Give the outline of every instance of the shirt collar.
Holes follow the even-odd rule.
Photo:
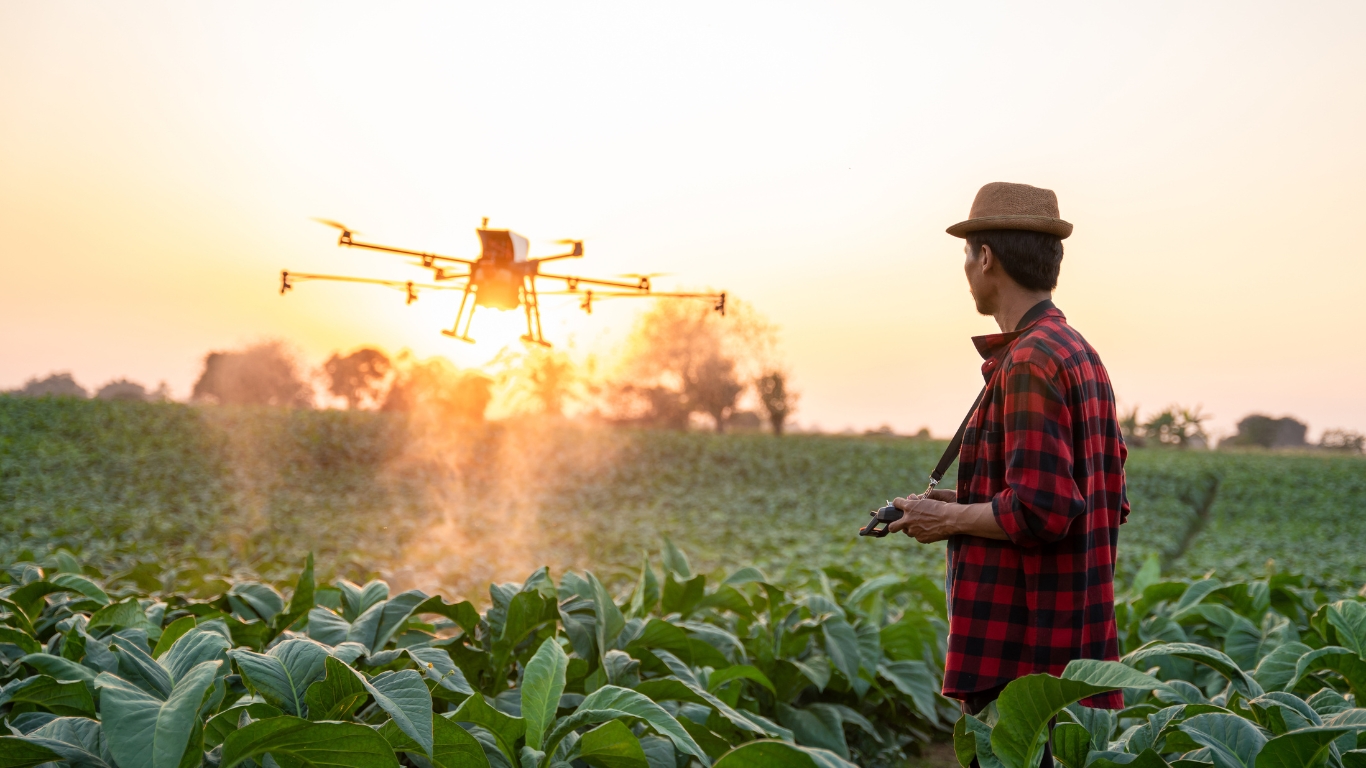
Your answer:
[[[972,342],[983,359],[990,359],[1016,339],[1031,326],[1046,317],[1063,317],[1061,310],[1057,309],[1051,299],[1046,299],[1031,307],[1021,318],[1017,324],[1016,330],[1011,332],[985,335],[972,337]]]

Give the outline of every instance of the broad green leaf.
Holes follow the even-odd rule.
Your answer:
[[[105,606],[92,615],[85,629],[92,634],[96,634],[103,630],[115,631],[127,628],[138,628],[148,630],[159,630],[148,619],[137,600],[133,599]]]
[[[49,722],[27,734],[26,741],[44,746],[61,755],[64,762],[72,768],[110,768],[109,761],[103,759],[109,754],[100,722],[87,718],[63,717]],[[5,750],[0,747],[0,755],[5,755]]]
[[[158,660],[178,639],[196,626],[198,619],[194,616],[185,616],[173,622],[164,629],[151,655]]]
[[[490,761],[478,740],[468,731],[444,717],[433,715],[434,748],[430,759],[422,755],[420,745],[402,732],[392,720],[380,727],[379,732],[394,751],[425,759],[436,768],[489,768]]]
[[[849,752],[843,729],[843,722],[837,711],[829,707],[813,705],[800,709],[779,702],[776,712],[780,724],[792,731],[795,741],[804,746],[815,747],[829,750],[845,759],[849,758]]]
[[[500,749],[510,764],[517,765],[515,747],[517,740],[525,736],[526,722],[522,717],[514,718],[492,707],[480,693],[476,692],[462,703],[456,712],[446,716],[456,722],[469,722],[487,729],[496,739]]]
[[[753,681],[776,695],[776,691],[773,684],[763,672],[751,665],[738,664],[718,670],[709,675],[707,689],[713,693],[728,682],[739,679],[743,679]]]
[[[1131,755],[1123,753],[1103,752],[1101,757],[1093,757],[1087,768],[1117,768],[1122,765],[1131,768],[1171,768],[1170,764],[1165,761],[1158,753],[1151,749],[1147,749],[1136,755]],[[1194,763],[1200,766],[1207,766],[1208,763]]]
[[[752,566],[745,566],[738,569],[727,577],[722,583],[731,586],[738,586],[749,583],[766,582],[767,578],[760,569]]]
[[[1055,759],[1067,768],[1085,768],[1088,755],[1091,751],[1092,736],[1086,728],[1076,723],[1060,723],[1053,729],[1052,736],[1053,754]]]
[[[630,616],[643,618],[653,611],[658,604],[661,597],[659,581],[650,565],[648,555],[643,555],[641,571],[626,613]]]
[[[1335,629],[1337,637],[1341,645],[1351,650],[1359,657],[1366,656],[1366,605],[1353,600],[1341,600],[1327,605],[1325,616],[1327,623]]]
[[[838,670],[850,681],[857,680],[860,661],[858,638],[852,626],[843,617],[833,617],[822,623],[821,627],[826,653],[834,666]]]
[[[346,642],[351,629],[351,624],[341,617],[324,607],[319,606],[311,609],[308,613],[307,635],[312,639],[329,646],[335,646]]]
[[[184,634],[170,646],[158,662],[169,674],[172,681],[178,681],[191,669],[206,661],[217,660],[225,663],[222,669],[226,672],[227,653],[232,647],[228,639],[214,629],[205,627],[195,627]]]
[[[432,716],[433,704],[431,695],[420,674],[412,670],[385,671],[368,681],[362,679],[362,683],[381,709],[389,714],[398,728],[420,745],[425,755],[431,756],[433,747]]]
[[[467,600],[456,603],[448,603],[441,596],[437,595],[428,598],[413,610],[413,615],[428,614],[435,614],[443,616],[456,623],[468,635],[473,635],[480,620],[479,612]]]
[[[361,724],[332,722],[314,722],[286,715],[254,722],[229,734],[223,744],[220,768],[232,768],[247,760],[257,758],[269,753],[283,766],[298,766],[302,768],[398,768],[399,764],[389,744],[374,730]]]
[[[897,661],[880,664],[877,669],[879,675],[892,683],[896,690],[911,698],[917,712],[931,722],[938,722],[937,694],[941,688],[935,674],[924,661]]]
[[[716,762],[714,768],[855,768],[852,764],[825,750],[803,747],[781,741],[758,740],[747,743],[733,749]]]
[[[119,635],[115,635],[110,638],[110,649],[115,655],[117,659],[119,677],[138,686],[147,692],[163,700],[169,696],[174,682],[169,672],[150,656],[140,643]]]
[[[581,726],[589,725],[624,716],[636,717],[644,721],[657,732],[670,739],[679,751],[695,756],[705,765],[710,762],[705,753],[677,721],[656,703],[641,693],[609,685],[602,687],[585,697],[574,714],[560,720],[546,741],[546,752],[553,754],[560,741],[570,732]]]
[[[791,731],[769,727],[771,724],[762,721],[751,713],[743,712],[732,707],[714,695],[677,677],[670,676],[643,681],[634,690],[654,701],[665,701],[672,700],[688,702],[710,707],[737,728],[761,736],[770,735],[781,738],[791,736]]]
[[[1022,768],[1038,764],[1047,740],[1048,722],[1070,703],[1107,691],[1126,688],[1153,690],[1166,687],[1160,681],[1121,663],[1089,660],[1075,660],[1067,666],[1061,679],[1044,674],[1027,675],[1007,685],[997,700],[1000,719],[991,731],[990,742],[995,755],[1008,768]]]
[[[164,702],[110,673],[101,673],[95,683],[101,694],[101,717],[111,754],[121,766],[140,766],[148,768],[179,768],[184,761],[197,766],[201,757],[196,753],[203,743],[203,732],[198,713],[216,678],[221,661],[207,661],[187,672]]]
[[[247,683],[265,698],[267,702],[291,715],[302,716],[305,692],[312,683],[323,676],[325,659],[329,658],[325,648],[317,643],[300,638],[291,638],[274,647],[265,655],[241,649],[230,651],[229,655],[236,663]]]
[[[1263,658],[1252,673],[1253,677],[1265,691],[1283,690],[1294,679],[1297,662],[1305,654],[1312,650],[1309,646],[1298,642],[1290,642],[1277,647]]]
[[[851,606],[858,606],[867,598],[887,588],[904,580],[904,576],[893,573],[876,577],[861,584],[850,593],[847,599],[847,604]]]
[[[732,744],[703,725],[697,723],[686,717],[682,717],[677,720],[684,728],[712,759],[718,758],[732,748]],[[674,753],[672,743],[665,740],[669,747],[670,756]]]
[[[19,658],[19,662],[32,667],[40,673],[61,681],[70,681],[77,680],[89,683],[94,681],[96,673],[89,668],[74,661],[65,658],[44,653],[31,653]]]
[[[283,712],[277,708],[261,702],[253,702],[229,707],[210,718],[205,724],[205,748],[211,749],[222,744],[228,734],[238,729],[241,716],[245,712],[252,720],[258,720],[281,716]]]
[[[638,739],[625,724],[618,720],[611,720],[583,734],[578,743],[579,759],[597,768],[649,768],[646,756]]]
[[[1266,743],[1266,738],[1254,723],[1236,715],[1228,714],[1203,714],[1187,719],[1179,725],[1179,729],[1198,744],[1209,749],[1216,768],[1251,768],[1256,761],[1256,757]]]
[[[1323,727],[1309,727],[1289,732],[1270,739],[1255,756],[1257,768],[1320,768],[1328,763],[1334,740],[1347,733],[1353,733],[1353,728]]]
[[[545,734],[555,721],[560,698],[565,689],[568,658],[555,636],[544,641],[526,666],[521,683],[521,710],[525,723],[526,744],[534,749],[540,749]]]
[[[975,758],[982,768],[1001,768],[1002,762],[994,753],[991,742],[991,727],[972,715],[964,714],[956,721],[953,735],[955,755],[961,766],[968,767]]]
[[[593,600],[597,619],[596,626],[596,638],[599,652],[602,656],[612,647],[625,625],[625,618],[608,592],[594,574],[587,572],[586,577],[593,590]]]
[[[1331,671],[1340,674],[1347,682],[1353,692],[1362,695],[1366,695],[1366,662],[1350,650],[1333,645],[1306,653],[1297,661],[1295,671],[1285,690],[1295,690],[1306,677],[1324,671]]]
[[[459,702],[475,692],[460,669],[455,665],[450,655],[445,649],[436,647],[411,647],[404,650],[426,678],[436,684],[433,695],[448,700]]]
[[[381,611],[374,636],[368,645],[372,650],[377,652],[384,648],[414,612],[417,607],[429,601],[426,594],[417,590],[411,590],[400,594],[385,602]]]
[[[338,659],[328,656],[324,662],[324,677],[310,684],[304,695],[304,700],[307,705],[309,720],[347,720],[369,695],[358,674]]]
[[[1190,643],[1156,643],[1143,646],[1120,659],[1125,664],[1134,664],[1151,658],[1165,656],[1188,659],[1208,666],[1227,678],[1236,690],[1246,698],[1252,699],[1265,693],[1260,685],[1225,654],[1210,648]],[[1205,582],[1197,582],[1192,589]]]
[[[52,763],[63,759],[62,755],[44,743],[17,736],[0,736],[0,768],[30,768],[47,763]]]
[[[234,613],[244,620],[251,620],[255,619],[269,622],[284,609],[284,601],[282,596],[274,587],[258,582],[248,581],[234,583],[226,595]]]
[[[7,704],[31,704],[59,715],[94,717],[95,705],[86,682],[80,680],[60,681],[45,674],[13,680],[0,689],[0,706]]]
[[[15,625],[15,627],[32,636],[37,635],[28,617],[20,607],[12,601],[0,596],[0,606],[8,616],[6,620]]]
[[[372,581],[361,587],[349,581],[341,580],[336,585],[342,592],[342,616],[349,623],[353,622],[366,611],[376,604],[385,600],[389,597],[389,590],[388,585],[380,581]]]
[[[43,648],[33,636],[21,630],[5,626],[0,626],[0,644],[11,644],[17,646],[24,654],[39,654]]]
[[[666,613],[676,613],[686,616],[692,613],[705,597],[706,577],[700,574],[686,581],[679,582],[671,571],[666,571],[661,600],[661,610]]]
[[[693,575],[690,565],[686,556],[681,550],[676,547],[670,538],[664,536],[662,558],[665,569],[685,581],[692,579]]]
[[[279,618],[275,628],[278,632],[287,629],[297,620],[311,611],[316,604],[316,589],[313,553],[310,551],[306,558],[304,567],[297,581],[286,611]]]

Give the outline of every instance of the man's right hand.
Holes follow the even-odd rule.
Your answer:
[[[957,503],[957,494],[955,490],[947,489],[932,489],[927,493],[920,497],[942,502]]]

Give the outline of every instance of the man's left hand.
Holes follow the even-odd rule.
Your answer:
[[[898,497],[893,502],[893,506],[905,512],[902,518],[890,524],[888,532],[902,532],[922,543],[931,543],[944,540],[957,532],[952,508],[958,505],[919,495],[913,495],[908,498]]]

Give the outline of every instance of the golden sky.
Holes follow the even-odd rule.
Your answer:
[[[1360,328],[1366,254],[1357,232],[1366,217],[1366,3],[487,3],[0,3],[0,7],[0,388],[63,369],[89,387],[123,375],[187,395],[206,351],[275,336],[293,341],[311,361],[363,344],[449,356],[462,366],[486,362],[517,331],[518,315],[480,314],[473,348],[438,335],[453,313],[452,296],[427,296],[411,307],[386,289],[309,283],[283,299],[275,293],[279,269],[420,278],[422,272],[377,254],[336,249],[334,234],[308,217],[338,218],[378,241],[473,256],[480,217],[528,235],[537,254],[563,236],[588,239],[580,273],[669,272],[656,285],[727,288],[778,323],[802,398],[801,425],[952,432],[981,383],[969,336],[995,329],[974,312],[961,271],[961,242],[942,231],[965,216],[976,188],[995,179],[1052,187],[1073,224],[1056,301],[1104,357],[1123,405],[1201,404],[1223,432],[1249,411],[1296,415],[1312,426],[1366,429],[1366,336]],[[546,301],[547,335],[582,352],[610,346],[638,307],[622,302],[585,317],[569,301]]]

